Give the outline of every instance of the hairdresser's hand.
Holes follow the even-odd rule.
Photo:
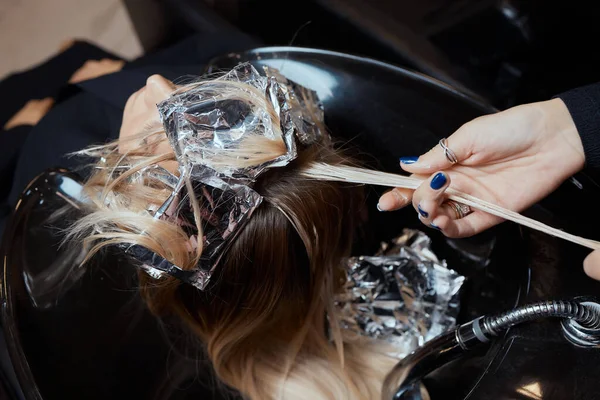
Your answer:
[[[396,189],[383,195],[379,203],[380,209],[387,211],[404,207],[411,202],[424,224],[439,229],[448,237],[464,237],[473,235],[501,222],[500,218],[475,210],[465,217],[458,220],[455,212],[445,203],[445,191],[448,186],[515,211],[519,212],[545,197],[554,190],[565,180],[583,168],[585,159],[582,144],[575,126],[567,109],[561,99],[547,101],[515,107],[500,113],[478,118],[466,124],[448,138],[448,146],[456,155],[459,161],[455,166],[448,161],[439,145],[420,157],[401,158],[401,165],[404,170],[428,180],[415,191]]]

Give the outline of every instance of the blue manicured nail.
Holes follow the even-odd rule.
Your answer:
[[[400,159],[400,163],[403,164],[412,164],[418,161],[419,157],[401,157]]]
[[[441,228],[436,225],[432,222],[431,224],[430,222],[430,226],[435,229],[439,231],[441,231]]]
[[[378,211],[382,212],[385,210],[381,209],[381,208],[378,202],[377,207]]]
[[[420,215],[426,218],[427,218],[429,214],[420,207],[420,205],[418,205],[418,211]]]
[[[447,179],[444,173],[439,172],[435,175],[431,181],[430,186],[431,188],[435,190],[439,190],[441,188],[446,184],[447,180]]]

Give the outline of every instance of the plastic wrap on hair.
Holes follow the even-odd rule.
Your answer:
[[[179,164],[179,178],[167,180],[173,191],[167,201],[155,211],[155,217],[178,223],[189,235],[191,252],[198,246],[197,230],[190,196],[198,200],[203,233],[201,258],[196,268],[186,272],[155,254],[143,254],[141,249],[131,248],[127,251],[142,262],[142,267],[157,277],[164,273],[174,276],[203,290],[224,253],[262,201],[262,197],[252,189],[253,180],[268,168],[285,166],[297,157],[297,145],[306,146],[328,138],[323,128],[323,110],[316,93],[288,81],[276,71],[267,69],[265,77],[249,64],[241,64],[220,78],[187,86],[157,106],[168,138]],[[244,147],[257,138],[283,142],[286,150],[279,155],[242,167],[244,158]],[[186,180],[192,183],[194,193],[190,195],[186,189]],[[154,176],[164,181],[166,176]]]
[[[358,334],[387,341],[394,345],[397,357],[403,357],[430,340],[454,327],[459,310],[459,292],[465,278],[447,267],[444,261],[440,261],[432,251],[430,239],[422,232],[405,229],[403,235],[383,245],[377,255],[372,257],[363,256],[347,259],[347,280],[345,292],[338,296],[336,303],[342,328]]]

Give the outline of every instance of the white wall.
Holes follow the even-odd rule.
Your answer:
[[[65,41],[72,38],[86,39],[126,59],[132,59],[142,54],[143,50],[133,28],[125,7],[120,0],[0,0],[0,79],[9,73],[30,67],[41,62],[55,54]]]

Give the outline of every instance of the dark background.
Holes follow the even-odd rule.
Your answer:
[[[521,1],[475,0],[227,0],[155,0],[151,1],[125,0],[139,36],[147,51],[152,51],[194,31],[216,29],[224,24],[230,24],[258,38],[266,45],[289,45],[327,49],[370,57],[419,71],[482,96],[499,109],[522,103],[547,99],[567,89],[597,81],[600,69],[600,55],[596,47],[600,32],[600,3],[580,0],[570,1],[539,0]],[[159,20],[162,34],[158,36],[156,28]],[[216,11],[222,19],[216,18],[210,11]]]

